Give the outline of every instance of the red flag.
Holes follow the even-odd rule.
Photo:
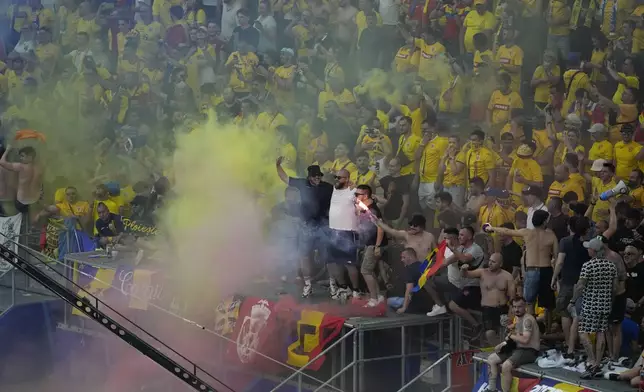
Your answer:
[[[307,310],[305,309],[300,312],[300,320],[297,321],[297,340],[288,346],[287,351],[287,364],[298,367],[304,366],[322,352],[329,342],[339,335],[342,329],[345,319],[314,310]],[[309,370],[319,370],[326,358],[322,356],[306,368]]]

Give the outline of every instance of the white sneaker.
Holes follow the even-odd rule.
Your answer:
[[[310,282],[306,282],[303,288],[302,294],[302,298],[306,298],[310,296],[312,293],[312,286]]]
[[[337,300],[346,301],[351,295],[351,290],[348,288],[344,288],[338,287],[336,293],[332,297],[333,300]]]
[[[385,297],[382,295],[378,295],[378,300],[377,298],[378,304],[380,304],[384,302],[385,302]]]
[[[352,292],[352,297],[356,299],[360,299],[361,298],[361,294],[359,292],[355,291]]]
[[[334,297],[336,294],[338,290],[338,287],[334,279],[330,279],[330,282],[329,289],[331,297]]]
[[[427,316],[432,317],[440,315],[445,314],[447,311],[445,306],[442,306],[434,305],[431,311],[427,313]]]
[[[374,299],[369,299],[369,301],[363,306],[366,308],[374,307],[378,306],[379,303],[378,300]]]

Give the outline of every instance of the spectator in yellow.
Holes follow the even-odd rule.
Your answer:
[[[510,169],[509,175],[506,179],[506,189],[511,189],[513,194],[520,195],[524,186],[539,187],[543,187],[543,176],[541,167],[533,157],[534,152],[536,148],[534,142],[530,142],[519,145],[516,152],[517,157],[514,161]],[[519,198],[515,197],[515,203],[519,204]]]
[[[637,169],[639,164],[644,158],[644,148],[638,143],[633,140],[634,132],[634,128],[632,124],[624,124],[621,128],[621,132],[622,140],[616,143],[614,147],[614,151],[615,173],[618,181],[628,179],[632,170]]]
[[[634,59],[631,57],[627,57],[624,61],[622,67],[622,72],[617,72],[611,61],[607,63],[606,68],[609,74],[618,85],[618,86],[612,98],[613,102],[618,105],[623,103],[622,96],[627,86],[635,90],[639,89],[639,79],[635,72]]]
[[[488,104],[486,120],[493,134],[498,134],[503,127],[510,119],[510,114],[513,109],[519,108],[523,108],[523,102],[520,96],[517,92],[512,90],[511,85],[512,80],[509,74],[502,72],[499,76],[499,82],[498,89],[493,92],[491,96]]]
[[[565,159],[566,154],[571,153],[578,153],[585,154],[585,149],[579,142],[580,138],[579,131],[581,127],[581,121],[578,116],[574,114],[569,114],[564,122],[564,131],[556,134],[556,140],[560,142],[555,151],[554,161],[556,165],[563,163]]]
[[[570,24],[571,10],[566,1],[562,0],[551,0],[547,13],[546,18],[549,28],[547,40],[547,49],[555,51],[560,58],[568,58],[568,54],[570,50]]]
[[[448,67],[444,60],[444,57],[446,50],[445,46],[438,41],[437,32],[430,28],[428,28],[422,32],[421,37],[413,39],[413,43],[420,52],[420,56],[418,68],[418,76],[426,81],[436,81],[442,73],[441,67]]]
[[[465,155],[466,174],[469,180],[479,177],[486,184],[494,184],[496,179],[496,168],[497,154],[483,145],[484,143],[485,135],[481,129],[475,129],[470,136],[469,148]]]
[[[398,161],[402,167],[401,170],[401,175],[413,174],[415,171],[415,157],[416,151],[419,147],[421,142],[421,138],[412,133],[412,126],[411,128],[412,121],[410,117],[405,116],[400,118],[397,125],[397,131],[399,135],[398,148],[394,156]]]
[[[241,92],[249,92],[255,69],[259,63],[259,59],[254,53],[250,51],[250,47],[248,43],[240,39],[238,47],[238,51],[232,53],[229,57],[225,65],[230,73],[230,80],[229,85],[236,93]]]
[[[583,67],[579,54],[575,53],[570,55],[568,58],[568,70],[563,73],[563,83],[566,88],[565,94],[565,100],[562,106],[561,112],[563,116],[568,115],[570,107],[576,99],[576,93],[578,89],[583,89],[590,91],[591,84],[589,75],[586,73],[588,68],[587,66]]]
[[[478,216],[478,221],[481,225],[485,223],[489,223],[493,225],[497,224],[501,225],[507,222],[511,222],[512,221],[510,212],[505,209],[499,202],[498,199],[507,199],[509,195],[508,191],[495,188],[489,188],[485,190],[485,204],[480,208]]]
[[[335,147],[334,153],[335,159],[331,167],[331,172],[335,175],[341,170],[347,170],[351,176],[351,174],[357,171],[357,166],[350,160],[349,155],[350,151],[348,147],[345,143],[340,143]]]
[[[615,166],[611,163],[599,159],[594,161],[593,165],[591,167],[591,172],[598,175],[597,177],[592,177],[592,193],[593,197],[591,202],[594,206],[592,213],[592,221],[596,223],[600,222],[602,219],[608,221],[609,217],[610,201],[604,201],[598,198],[600,194],[608,190],[612,189],[616,186],[616,182],[614,178],[615,172]]]
[[[644,204],[644,188],[642,184],[644,181],[644,173],[639,169],[634,169],[630,174],[627,184],[629,188],[629,192],[628,195],[624,196],[620,199],[629,204],[635,208],[641,208]]]
[[[366,185],[370,186],[375,192],[375,189],[380,186],[377,176],[375,171],[371,170],[369,167],[370,160],[369,155],[365,152],[356,155],[356,164],[357,170],[350,174],[350,179],[353,185],[353,186]]]
[[[549,102],[550,94],[550,89],[558,83],[561,79],[561,71],[559,65],[556,64],[557,58],[554,52],[546,49],[543,56],[543,63],[536,68],[532,77],[531,85],[534,89],[534,100],[535,106],[538,110],[543,111]]]
[[[503,29],[502,33],[503,43],[498,49],[496,53],[496,60],[501,70],[507,72],[511,77],[511,90],[520,94],[521,76],[524,54],[522,48],[515,44],[516,30],[508,27]]]
[[[584,201],[584,190],[576,180],[570,178],[570,174],[567,165],[562,164],[555,167],[554,176],[555,181],[549,186],[547,202],[553,197],[562,198],[569,192],[574,192],[577,196],[577,201],[582,202]]]
[[[487,10],[486,0],[474,0],[474,11],[469,12],[465,18],[462,27],[459,32],[460,53],[474,53],[475,49],[473,41],[474,35],[478,33],[485,33],[490,38],[492,32],[496,25],[496,19],[494,15]]]
[[[465,153],[460,150],[460,140],[458,136],[453,135],[448,137],[448,147],[441,161],[439,169],[439,179],[437,180],[442,186],[444,190],[452,196],[452,200],[455,205],[460,208],[464,208],[466,181],[465,158]]]
[[[593,143],[588,153],[587,165],[592,165],[595,160],[599,159],[603,159],[607,161],[613,161],[613,144],[608,139],[608,132],[604,124],[594,123],[588,130]]]

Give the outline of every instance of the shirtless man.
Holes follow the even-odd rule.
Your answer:
[[[407,230],[396,230],[390,227],[380,219],[376,220],[375,223],[387,233],[394,238],[403,241],[403,246],[406,248],[414,248],[419,259],[424,260],[431,250],[435,249],[436,243],[434,235],[426,231],[426,220],[424,216],[416,213],[409,221]]]
[[[356,38],[355,37],[356,32],[355,17],[358,11],[357,8],[352,5],[350,1],[346,0],[340,0],[333,19],[332,23],[336,24],[336,40],[348,49],[351,45],[355,43]]]
[[[36,156],[36,152],[34,148],[29,146],[21,148],[19,151],[20,162],[7,162],[7,156],[12,148],[9,144],[4,153],[0,159],[0,167],[18,173],[18,182],[16,200],[16,209],[21,213],[28,213],[30,205],[34,204],[40,200],[42,195],[42,188],[43,168],[35,162]]]
[[[483,181],[480,177],[475,177],[470,180],[470,195],[467,201],[466,206],[466,210],[473,212],[477,217],[480,209],[485,203],[486,197],[483,193],[485,185]]]
[[[525,242],[524,266],[522,268],[524,279],[524,296],[527,306],[528,313],[534,315],[534,304],[538,301],[539,305],[547,310],[555,309],[555,297],[551,285],[554,265],[559,252],[559,244],[553,231],[547,228],[549,212],[541,210],[535,210],[532,216],[533,230],[528,228],[516,230],[486,226],[485,231],[494,232],[504,235],[523,238]]]
[[[501,326],[501,316],[509,314],[509,309],[508,304],[509,300],[515,296],[515,283],[512,274],[502,269],[503,259],[501,253],[495,253],[490,256],[488,267],[469,271],[469,265],[465,264],[461,267],[461,272],[464,278],[471,278],[480,279],[482,320],[486,338],[491,346],[499,343],[499,338],[497,332]]]
[[[536,360],[539,354],[540,340],[540,332],[535,318],[530,314],[526,313],[526,303],[523,298],[517,297],[512,300],[513,312],[516,318],[512,330],[507,339],[496,346],[493,354],[490,355],[487,360],[490,370],[488,385],[486,391],[492,392],[497,390],[496,388],[499,369],[499,365],[501,365],[501,388],[503,392],[510,392],[513,378],[512,370],[522,365],[532,363]],[[516,345],[516,347],[510,347]]]

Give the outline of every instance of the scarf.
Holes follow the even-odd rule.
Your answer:
[[[596,11],[596,5],[597,5],[595,0],[590,0],[587,8],[583,7],[583,0],[575,0],[572,9],[571,13],[570,24],[571,28],[579,27],[579,19],[582,9],[585,9],[586,11],[585,17],[582,26],[589,28],[592,26],[592,22]],[[607,0],[603,0],[604,2]]]
[[[612,0],[613,2],[611,6],[611,12],[610,23],[609,27],[608,32],[615,32],[616,30],[617,9],[618,1],[616,0]],[[608,2],[610,0],[602,0],[601,7],[601,20],[603,26],[604,19],[606,14]],[[602,25],[602,30],[604,30],[603,27]]]

